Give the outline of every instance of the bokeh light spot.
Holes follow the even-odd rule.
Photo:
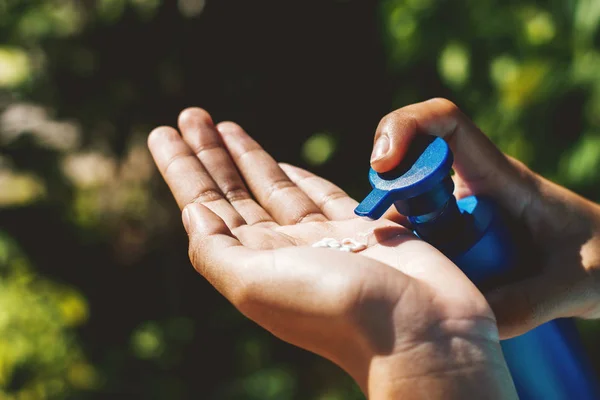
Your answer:
[[[107,22],[114,22],[120,18],[124,11],[126,3],[125,0],[98,0],[96,3],[98,14],[100,18]]]
[[[551,15],[546,12],[538,12],[526,21],[525,28],[527,40],[534,45],[539,45],[547,43],[555,37],[556,29]]]
[[[26,81],[30,76],[31,70],[30,62],[27,54],[24,50],[13,47],[0,47],[0,87],[14,88],[20,85]]]
[[[492,80],[497,86],[501,86],[509,83],[517,79],[519,71],[519,67],[517,61],[512,57],[507,55],[503,55],[496,58],[491,62],[490,67],[490,76]]]
[[[413,34],[417,29],[417,25],[414,16],[410,10],[401,5],[396,5],[388,18],[388,30],[394,39],[399,42],[404,42],[410,39]]]
[[[317,133],[312,136],[303,144],[302,151],[302,156],[305,161],[311,165],[317,166],[326,163],[333,155],[336,149],[336,141],[334,136],[330,133],[325,132],[323,133]]]
[[[77,123],[69,121],[55,121],[50,118],[46,109],[38,105],[30,103],[14,103],[5,109],[0,115],[0,142],[5,143],[10,143],[25,134],[33,136],[38,144],[44,147],[61,151],[71,150],[78,146],[81,134],[80,129]]]
[[[91,365],[87,363],[80,363],[82,362],[73,364],[69,368],[67,374],[68,379],[72,386],[79,389],[85,389],[89,390],[97,386],[99,382],[99,377],[97,372],[95,368]]]
[[[66,326],[77,326],[82,324],[88,320],[88,308],[84,297],[76,291],[64,291],[59,301],[59,308]]]
[[[525,135],[516,133],[512,136],[506,137],[506,140],[500,144],[505,153],[527,164],[532,161],[534,154],[534,150],[531,144],[527,140]]]
[[[443,50],[439,59],[438,66],[442,78],[448,83],[453,86],[459,87],[463,86],[469,77],[470,69],[470,54],[467,48],[463,44],[457,43],[451,43]]]
[[[0,206],[4,207],[13,206],[20,206],[31,203],[42,198],[46,192],[44,182],[34,175],[26,173],[16,173],[6,170],[0,170]]]
[[[159,326],[155,322],[149,321],[137,328],[132,335],[131,342],[133,351],[136,356],[142,359],[154,359],[160,357],[164,351],[164,341],[163,334]]]
[[[52,36],[65,37],[79,33],[83,27],[85,22],[84,17],[86,14],[79,3],[80,2],[63,0],[59,2],[43,2],[27,9],[20,19],[18,25],[18,30],[22,36],[31,39]]]
[[[196,17],[200,15],[204,9],[206,4],[205,0],[178,0],[178,6],[180,13],[184,16],[189,18]]]
[[[277,369],[273,368],[260,370],[245,379],[243,383],[244,392],[251,398],[257,398],[268,400],[285,399],[292,398],[296,383],[293,376],[282,369]]]
[[[508,110],[516,110],[529,104],[536,99],[536,96],[540,93],[549,70],[549,65],[542,61],[532,60],[519,66],[515,74],[501,84],[500,88],[502,105]]]
[[[73,184],[80,188],[91,188],[105,185],[115,178],[117,167],[116,160],[97,152],[91,152],[89,153],[79,153],[71,154],[65,157],[62,165],[64,174],[70,179]]]
[[[592,83],[598,80],[598,72],[600,69],[600,53],[596,50],[588,50],[586,51],[576,52],[574,61],[572,67],[572,76],[575,81],[583,83]]]
[[[600,135],[596,134],[586,134],[583,139],[578,142],[576,147],[561,161],[561,174],[571,182],[578,184],[593,183],[596,179],[600,178]]]
[[[78,32],[83,28],[84,22],[83,16],[85,15],[82,9],[78,6],[78,2],[72,1],[63,1],[57,4],[47,5],[45,12],[51,17],[54,30],[58,36],[67,36],[72,35]]]

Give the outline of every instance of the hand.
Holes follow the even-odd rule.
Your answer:
[[[369,222],[354,216],[355,201],[331,183],[296,167],[278,164],[238,126],[232,123],[214,125],[209,115],[202,109],[189,109],[180,114],[179,125],[182,136],[174,129],[166,127],[155,128],[147,141],[157,165],[183,212],[183,220],[190,239],[189,255],[195,268],[244,314],[280,338],[332,360],[352,375],[366,394],[373,398],[400,396],[404,398],[472,398],[474,384],[483,385],[487,398],[514,397],[514,389],[501,354],[494,317],[484,297],[458,269],[438,251],[413,236],[408,230],[388,220]],[[325,237],[341,238],[352,237],[368,246],[359,255],[310,246]]]
[[[455,162],[455,194],[459,198],[474,194],[484,194],[492,197],[511,214],[525,224],[534,239],[537,248],[542,256],[531,270],[540,271],[534,277],[499,288],[486,294],[498,321],[500,336],[505,339],[521,334],[545,322],[560,317],[596,318],[600,316],[600,287],[598,283],[600,268],[600,207],[534,173],[521,163],[501,153],[483,133],[449,100],[434,99],[394,111],[382,120],[377,130],[371,164],[379,172],[385,172],[395,167],[403,157],[410,141],[416,134],[425,133],[445,138],[454,152]],[[399,217],[393,209],[386,214],[391,220]]]

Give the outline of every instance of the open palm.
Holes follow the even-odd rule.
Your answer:
[[[486,356],[489,349],[497,350],[497,333],[493,315],[483,296],[455,266],[433,247],[415,238],[411,232],[389,220],[368,221],[354,216],[355,201],[333,184],[304,170],[288,165],[280,165],[237,125],[229,122],[215,125],[207,112],[198,108],[185,110],[179,117],[179,131],[168,127],[156,128],[149,137],[149,146],[157,165],[183,212],[183,220],[190,238],[190,257],[195,268],[243,313],[282,339],[328,358],[341,366],[352,375],[366,392],[373,392],[367,386],[378,359],[399,358],[411,365],[410,375],[421,376],[446,368],[436,362],[449,352],[470,352],[471,341],[486,349],[479,352],[481,363],[501,364],[501,360]],[[349,237],[365,244],[367,248],[355,254],[310,246],[325,237],[340,239]],[[413,362],[424,358],[432,361],[427,363]]]

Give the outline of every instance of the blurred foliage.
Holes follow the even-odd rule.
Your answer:
[[[392,109],[438,95],[454,100],[502,149],[548,177],[600,202],[600,2],[593,0],[465,0],[446,2],[427,0],[256,2],[225,0],[0,0],[0,311],[0,399],[140,397],[150,399],[206,398],[223,399],[358,399],[363,397],[351,380],[332,364],[276,340],[239,314],[190,268],[177,208],[154,169],[144,141],[152,126],[175,123],[177,113],[189,104],[206,107],[217,120],[230,119],[239,122],[278,159],[311,168],[359,197],[368,189],[366,174],[373,133],[379,119]],[[600,363],[597,322],[580,324],[596,366]]]
[[[3,395],[12,394],[7,398],[33,398],[60,397],[67,388],[92,389],[99,383],[99,377],[94,367],[88,363],[77,342],[73,328],[85,323],[88,317],[88,307],[81,293],[72,288],[55,283],[36,275],[25,256],[5,233],[0,232],[0,387]]]

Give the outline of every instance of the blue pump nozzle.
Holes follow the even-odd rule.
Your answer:
[[[453,161],[452,153],[444,139],[426,135],[419,135],[413,141],[403,161],[394,170],[384,173],[379,173],[371,168],[369,172],[369,180],[373,189],[369,195],[354,209],[357,215],[375,219],[380,218],[390,206],[395,205],[400,213],[407,216],[414,216],[425,215],[441,208],[451,198],[454,186],[449,176]]]

